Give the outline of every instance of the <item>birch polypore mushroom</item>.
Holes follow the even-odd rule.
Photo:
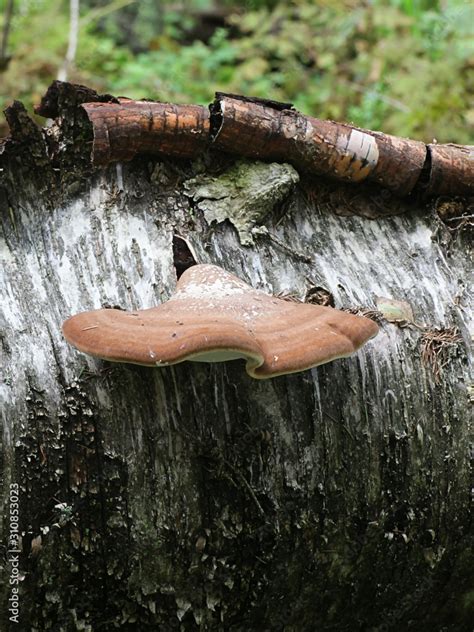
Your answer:
[[[66,339],[80,351],[107,360],[153,366],[165,366],[185,361],[214,362],[238,359],[245,359],[247,373],[254,378],[262,379],[301,371],[352,354],[378,332],[378,327],[373,321],[328,307],[291,303],[254,289],[235,276],[214,265],[202,264],[187,269],[179,279],[175,293],[169,301],[157,307],[133,312],[114,309],[103,309],[81,313],[70,318],[63,324],[63,332]]]

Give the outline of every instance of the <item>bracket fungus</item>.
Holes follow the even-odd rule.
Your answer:
[[[179,279],[176,290],[170,300],[156,307],[139,311],[124,311],[117,309],[103,309],[81,313],[70,318],[63,324],[63,333],[68,342],[82,352],[107,360],[153,366],[165,366],[185,361],[216,362],[237,359],[245,359],[247,373],[254,378],[263,379],[301,371],[352,354],[378,333],[378,326],[373,321],[328,307],[291,303],[254,289],[238,278],[215,265],[201,264],[187,269]]]

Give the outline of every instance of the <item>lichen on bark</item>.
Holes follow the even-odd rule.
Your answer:
[[[217,176],[203,174],[184,182],[184,188],[188,196],[193,199],[198,209],[202,211],[206,220],[210,225],[213,221],[219,223],[229,220],[238,232],[241,244],[248,247],[254,244],[252,232],[255,226],[263,222],[268,214],[287,197],[293,187],[299,180],[299,174],[291,165],[283,163],[268,163],[253,161],[237,161],[233,166]]]

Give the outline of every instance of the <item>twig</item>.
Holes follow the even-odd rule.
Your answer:
[[[137,2],[137,0],[115,0],[107,5],[94,8],[89,10],[87,14],[80,21],[81,27],[84,27],[103,18],[111,13],[115,12],[129,5]]]
[[[264,227],[260,227],[252,232],[255,236],[260,237],[265,237],[274,243],[283,250],[289,254],[305,263],[312,264],[312,257],[308,256],[303,253],[297,251],[288,246],[283,242],[271,233]]]
[[[14,0],[7,0],[5,11],[4,23],[3,28],[2,39],[0,47],[0,72],[5,71],[8,65],[9,59],[7,55],[7,48],[10,29],[12,18],[13,16]]]
[[[68,73],[74,62],[77,50],[79,26],[79,0],[70,0],[70,22],[68,47],[63,64],[58,73],[57,79],[60,81],[67,81]]]
[[[466,220],[470,220],[474,219],[474,214],[470,214],[472,215],[464,215],[453,217],[449,217],[444,220],[446,221],[451,221]]]

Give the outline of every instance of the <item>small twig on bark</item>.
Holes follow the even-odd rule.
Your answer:
[[[265,517],[265,513],[260,503],[257,498],[255,493],[249,483],[240,471],[235,468],[227,459],[223,458],[223,461],[229,468],[238,478],[244,485],[249,493],[257,508],[262,517]]]
[[[462,216],[451,217],[446,219],[445,221],[450,221],[469,220],[474,220],[474,215],[460,215]]]

